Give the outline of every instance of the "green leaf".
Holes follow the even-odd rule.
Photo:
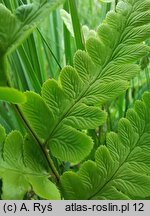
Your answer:
[[[45,158],[41,153],[40,149],[36,145],[30,137],[25,137],[25,141],[19,131],[15,131],[11,132],[7,137],[4,130],[2,126],[0,126],[0,177],[3,181],[2,192],[3,190],[2,197],[4,199],[12,199],[14,200],[19,199],[23,199],[26,193],[32,188],[36,194],[42,198],[47,199],[60,199],[60,195],[58,189],[53,183],[48,180],[49,176],[48,170],[49,171],[47,162]]]
[[[66,106],[67,106],[69,101],[68,100],[65,96],[63,89],[61,88],[55,80],[48,80],[43,84],[42,91],[41,93],[44,100],[50,109],[53,111],[54,115],[54,116],[57,120],[61,114],[66,110]]]
[[[128,64],[118,64],[118,65],[113,62],[109,64],[107,68],[107,72],[105,71],[100,75],[101,79],[105,81],[114,81],[120,79],[121,75],[122,76],[122,80],[130,80],[134,77],[138,75],[140,73],[140,69],[138,65]],[[107,75],[111,74],[111,77]],[[116,72],[117,70],[117,74]]]
[[[63,9],[61,9],[60,12],[61,17],[66,27],[70,33],[72,37],[74,37],[74,33],[72,23],[71,16],[68,12]]]
[[[69,126],[62,126],[51,138],[48,142],[49,148],[50,148],[53,155],[63,161],[67,161],[76,163],[80,161],[86,157],[90,152],[93,146],[93,144],[92,139],[85,134],[72,128]]]
[[[107,136],[106,146],[100,146],[96,152],[95,158],[95,162],[91,161],[87,161],[83,163],[78,172],[74,173],[70,171],[63,174],[61,178],[61,185],[65,199],[77,199],[80,197],[83,199],[90,199],[94,200],[107,199],[137,199],[135,198],[143,199],[150,195],[150,168],[149,170],[150,162],[150,123],[150,93],[146,92],[143,96],[143,100],[135,103],[135,107],[132,111],[131,108],[127,113],[127,118],[119,120],[118,134],[110,132]],[[81,191],[76,191],[76,187],[77,183]],[[143,127],[139,126],[139,122],[142,122]],[[133,122],[133,115],[135,120]],[[85,193],[81,194],[83,190]]]
[[[2,4],[0,4],[0,51],[1,55],[3,55],[7,52],[11,52],[18,47],[23,40],[34,30],[36,26],[42,19],[47,14],[53,10],[62,3],[65,1],[61,0],[51,0],[49,1],[34,1],[34,3],[28,4],[26,4],[19,6],[14,14],[9,10]]]
[[[22,22],[26,22],[25,21],[30,15],[33,11],[34,10],[34,6],[33,3],[28,3],[30,4],[24,5],[19,6],[16,10],[16,15],[18,19]]]
[[[68,97],[74,99],[78,98],[78,95],[79,97],[81,90],[82,92],[82,80],[80,80],[80,78],[78,74],[74,68],[70,66],[65,66],[67,67],[64,67],[61,73],[60,78],[62,86],[64,90],[64,91]]]
[[[63,195],[65,198],[66,196],[69,201],[70,199],[71,201],[72,197],[76,197],[78,201],[79,200],[83,200],[84,194],[86,194],[86,192],[83,187],[82,181],[81,180],[77,174],[72,172],[66,172],[63,174],[63,178],[65,176],[66,180],[65,178],[65,183],[61,189],[63,193]],[[74,185],[73,189],[72,186],[72,185]],[[70,191],[70,193],[67,192]]]
[[[87,83],[87,84],[94,78],[98,75],[99,71],[98,69],[92,61],[88,54],[84,51],[78,50],[75,55],[74,58],[74,66],[75,68],[78,73],[78,74],[82,80],[82,82]]]
[[[115,63],[130,63],[135,62],[141,58],[143,56],[150,51],[150,48],[145,45],[141,44],[137,45],[138,44],[134,45],[128,45],[128,46],[121,45],[121,50],[119,46],[118,48],[114,54],[114,59]]]
[[[15,33],[15,31],[18,31],[19,29],[17,24],[17,20],[14,14],[10,13],[12,12],[10,11],[2,4],[0,4],[0,51],[1,55],[6,52],[7,49],[10,45],[10,40],[14,37]]]
[[[123,92],[128,88],[128,83],[125,81],[118,80],[113,82],[107,82],[109,83],[103,82],[100,83],[98,79],[93,85],[91,85],[87,91],[85,98],[83,100],[84,103],[92,105],[93,104],[103,104],[119,95]]]
[[[2,198],[5,200],[22,200],[27,191],[31,190],[30,189],[30,186],[27,181],[25,176],[22,175],[12,171],[13,172],[9,171],[10,172],[5,171],[0,177],[2,177],[3,182],[3,186],[2,190],[3,190]],[[7,168],[6,169],[7,171]]]
[[[0,100],[2,100],[15,104],[21,104],[26,102],[26,96],[21,92],[16,89],[12,88],[4,87],[0,87]]]
[[[84,104],[81,104],[77,106],[73,112],[71,112],[69,116],[65,119],[64,123],[68,125],[69,126],[79,129],[90,129],[95,128],[99,125],[102,125],[106,120],[106,113],[98,108],[96,107],[94,107],[88,106]]]
[[[34,192],[45,199],[50,200],[48,199],[53,200],[59,200],[61,199],[60,194],[57,188],[54,183],[51,182],[51,181],[44,177],[35,177],[32,175],[33,176],[28,176],[29,181],[30,183],[33,187]]]
[[[142,19],[147,20],[149,16],[145,3],[147,6],[147,0],[144,0],[143,4],[138,0],[141,5],[140,11],[136,0],[121,0],[116,10],[109,12],[104,22],[98,29],[95,36],[88,39],[86,43],[86,51],[77,51],[74,58],[74,66],[67,66],[63,68],[57,81],[49,80],[44,83],[42,89],[42,93],[36,103],[32,101],[33,94],[27,95],[27,106],[25,103],[21,106],[24,116],[37,136],[41,138],[45,146],[48,146],[51,153],[62,161],[71,161],[80,162],[90,153],[92,146],[91,139],[88,139],[85,131],[77,131],[80,130],[97,128],[104,123],[106,117],[103,111],[97,108],[96,106],[101,106],[126,91],[128,87],[128,81],[138,74],[140,70],[137,61],[143,56],[147,55],[149,48],[141,42],[150,36],[148,20],[143,26]],[[40,116],[40,112],[44,113],[43,120]],[[36,112],[38,104],[41,108]],[[143,29],[145,33],[141,34],[141,29]],[[139,18],[139,22],[134,21]],[[82,149],[86,149],[85,154]],[[82,136],[84,141],[82,142]]]
[[[37,94],[32,92],[28,92],[24,93],[27,99],[27,102],[24,104],[20,105],[20,106],[22,110],[26,115],[26,117],[28,120],[29,125],[33,128],[37,135],[42,139],[47,139],[50,132],[51,132],[54,121],[54,119],[53,115],[51,111],[46,104],[40,95]]]
[[[104,64],[107,58],[107,54],[108,56],[111,50],[107,49],[110,47],[107,47],[98,39],[94,37],[92,39],[92,37],[88,39],[86,43],[86,48],[88,52],[88,53],[93,61],[97,66],[100,66]]]

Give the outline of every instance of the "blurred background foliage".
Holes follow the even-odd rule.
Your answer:
[[[108,11],[114,10],[118,0],[66,0],[64,6],[56,10],[39,25],[38,27],[18,49],[9,56],[9,70],[14,87],[23,91],[32,90],[40,94],[41,87],[44,81],[51,78],[57,79],[62,67],[68,64],[73,65],[73,56],[77,49],[85,50],[85,42],[87,38],[94,34],[96,29],[103,21]],[[102,127],[98,128],[95,130],[89,130],[88,132],[93,138],[95,142],[95,147],[96,147],[105,142],[106,131],[108,132],[111,130],[116,131],[117,122],[120,118],[125,116],[126,110],[130,107],[132,107],[135,100],[140,99],[143,92],[150,89],[150,68],[149,63],[150,55],[146,56],[137,63],[140,64],[141,69],[141,73],[131,81],[129,89],[123,94],[118,97],[115,101],[111,101],[103,107],[108,111],[108,118],[106,124]],[[0,104],[0,123],[6,128],[7,132],[16,129],[20,130],[21,132],[25,132],[15,113],[12,109],[10,105],[2,102]],[[0,3],[5,4],[13,12],[19,5],[33,2],[29,0],[0,0]],[[150,39],[144,42],[150,46]]]

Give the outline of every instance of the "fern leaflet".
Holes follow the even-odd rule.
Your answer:
[[[2,192],[3,190],[2,197],[4,199],[23,199],[26,193],[32,189],[40,197],[46,199],[60,199],[60,195],[58,190],[56,186],[48,178],[50,177],[49,173],[49,169],[46,160],[41,153],[40,149],[38,149],[33,140],[27,135],[24,139],[19,131],[13,131],[6,136],[4,128],[0,125],[0,177],[3,181]]]
[[[139,68],[136,63],[137,60],[146,55],[149,49],[142,41],[146,39],[150,35],[149,14],[149,1],[144,0],[141,5],[141,0],[123,0],[119,2],[116,12],[109,12],[106,19],[102,25],[98,28],[97,35],[87,40],[86,45],[86,51],[77,51],[74,58],[74,67],[68,66],[64,67],[61,73],[58,81],[53,80],[49,80],[45,82],[42,88],[41,96],[31,92],[25,93],[27,98],[27,103],[20,106],[29,124],[36,134],[49,149],[51,154],[63,161],[78,162],[84,159],[91,151],[93,144],[92,140],[85,133],[78,130],[78,129],[83,130],[89,128],[95,128],[100,125],[103,124],[106,118],[106,113],[99,109],[97,105],[101,105],[111,99],[117,96],[128,88],[128,81],[139,72]],[[42,112],[43,116],[43,120],[40,116]]]
[[[107,135],[107,140],[105,145],[100,146],[96,152],[95,158],[95,162],[90,160],[85,162],[81,165],[80,170],[76,173],[70,171],[63,174],[61,178],[61,182],[63,193],[65,199],[94,199],[98,200],[105,199],[115,199],[143,199],[150,195],[150,168],[149,170],[150,162],[150,123],[150,93],[144,93],[142,101],[136,101],[134,109],[128,109],[126,118],[119,121],[118,130],[117,134],[112,132]]]

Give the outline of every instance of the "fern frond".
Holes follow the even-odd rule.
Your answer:
[[[65,1],[63,0],[46,0],[42,1],[36,0],[29,4],[24,4],[20,6],[16,9],[15,13],[13,13],[2,4],[0,4],[0,56],[3,55],[7,52],[12,52],[35,28],[36,26],[43,17],[58,6],[59,5]]]
[[[14,13],[13,13],[6,7],[2,4],[0,2],[0,77],[1,77],[0,81],[0,85],[5,86],[6,86],[11,83],[8,77],[6,66],[6,55],[8,55],[9,54],[19,46],[29,34],[31,34],[43,17],[54,9],[59,5],[65,1],[63,0],[45,0],[43,1],[35,1],[32,3],[28,4],[24,4],[18,7]]]
[[[49,170],[46,159],[42,156],[41,151],[37,147],[33,140],[27,135],[24,139],[19,131],[13,131],[6,136],[4,128],[0,125],[0,177],[3,183],[2,186],[2,199],[23,199],[26,193],[32,189],[39,197],[46,199],[60,199],[60,195],[58,190],[56,186],[49,179]]]
[[[64,67],[61,73],[58,81],[52,80],[45,82],[42,88],[42,96],[38,96],[32,93],[25,93],[27,97],[27,103],[20,106],[27,119],[28,123],[33,129],[39,138],[44,139],[43,144],[48,146],[52,155],[53,155],[63,161],[78,162],[85,158],[91,151],[93,144],[91,139],[83,132],[78,131],[75,129],[81,129],[94,128],[104,123],[107,114],[94,105],[102,104],[115,97],[127,89],[128,85],[127,81],[129,80],[139,72],[139,68],[136,63],[138,59],[147,54],[149,48],[141,41],[150,36],[149,9],[144,5],[149,5],[149,1],[144,0],[139,9],[140,0],[124,0],[119,2],[117,8],[117,12],[112,12],[108,13],[107,17],[103,24],[98,28],[97,35],[87,40],[86,45],[87,51],[77,51],[74,58],[74,67],[68,66]],[[44,115],[43,120],[39,115]],[[39,102],[40,106],[37,107]]]
[[[100,146],[96,152],[95,158],[95,162],[89,160],[82,164],[78,173],[75,173],[70,171],[63,174],[61,178],[61,183],[65,199],[91,199],[98,200],[105,199],[109,200],[118,199],[143,199],[150,195],[150,148],[150,93],[144,93],[142,101],[136,101],[134,109],[128,109],[126,118],[120,120],[118,127],[118,134],[112,132],[107,135],[106,145]]]

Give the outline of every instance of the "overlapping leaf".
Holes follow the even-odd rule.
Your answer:
[[[119,121],[118,130],[117,134],[112,132],[108,134],[107,139],[106,146],[100,146],[97,151],[95,157],[95,162],[91,161],[88,161],[82,164],[80,170],[76,173],[70,171],[63,174],[61,178],[61,183],[65,199],[108,199],[134,199],[138,198],[143,199],[150,195],[150,126],[150,93],[144,93],[142,101],[136,101],[134,109],[128,110],[126,119],[122,119]]]
[[[102,25],[98,28],[97,35],[87,40],[86,45],[86,51],[77,51],[74,58],[74,67],[68,66],[64,67],[61,73],[58,81],[49,80],[42,86],[42,96],[38,97],[32,94],[32,101],[29,93],[26,93],[27,103],[20,106],[30,125],[40,138],[44,138],[43,143],[49,146],[50,152],[55,156],[61,160],[75,162],[79,162],[90,153],[92,146],[92,141],[84,132],[80,132],[75,129],[80,129],[95,128],[105,122],[106,114],[98,108],[93,106],[102,104],[115,97],[127,89],[128,85],[127,81],[129,80],[139,72],[139,68],[136,64],[137,60],[146,55],[149,50],[149,48],[141,42],[150,36],[149,9],[149,0],[142,0],[142,4],[140,0],[123,0],[119,2],[116,12],[109,12],[106,19]],[[37,108],[38,101],[40,99],[40,104],[41,109]],[[40,115],[44,116],[45,121],[39,117]],[[49,113],[50,118],[46,117]]]
[[[16,89],[12,88],[4,87],[0,87],[0,100],[2,100],[16,104],[24,103],[26,102],[26,98],[24,94]]]
[[[29,4],[24,4],[17,8],[15,13],[14,14],[9,10],[2,4],[0,4],[0,55],[4,55],[7,52],[9,52],[15,49],[33,30],[34,29],[41,18],[54,9],[59,5],[65,1],[63,0],[46,0],[44,1],[34,1],[33,3]]]
[[[48,172],[48,167],[47,162],[43,155],[42,155],[40,150],[28,136],[24,140],[20,133],[16,131],[12,131],[10,134],[6,136],[4,128],[0,125],[0,177],[3,183],[2,190],[2,199],[23,199],[26,193],[30,191],[31,187],[35,193],[39,196],[45,199],[60,199],[59,191],[55,185],[48,179],[50,175]]]

